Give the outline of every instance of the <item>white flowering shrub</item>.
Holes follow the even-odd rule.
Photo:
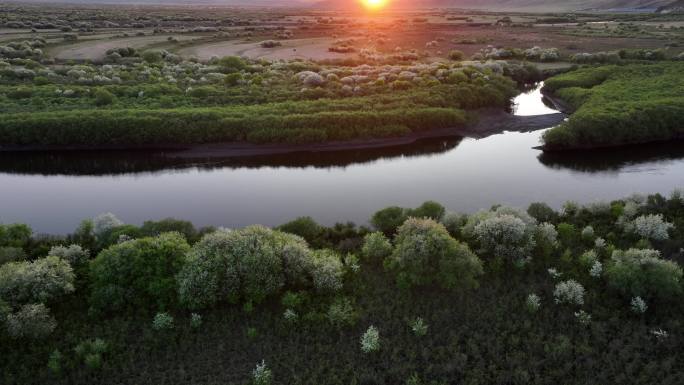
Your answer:
[[[470,217],[463,229],[463,234],[467,237],[476,239],[480,246],[480,253],[488,254],[497,257],[503,257],[513,261],[529,257],[536,245],[535,235],[537,234],[538,229],[536,220],[524,211],[508,207],[502,206],[493,211],[482,211]],[[547,227],[543,231],[551,230]]]
[[[152,324],[152,328],[157,331],[168,330],[172,329],[174,326],[174,318],[169,314],[165,312],[161,312],[156,314],[153,320]]]
[[[537,246],[542,250],[545,255],[548,255],[555,249],[559,246],[558,233],[554,225],[549,223],[543,223],[538,225],[536,229],[535,240]]]
[[[257,364],[255,368],[252,372],[253,381],[253,385],[270,385],[272,382],[272,372],[267,366],[264,360],[259,364]]]
[[[380,337],[378,329],[371,325],[361,337],[360,341],[361,347],[362,352],[369,353],[376,352],[380,350]]]
[[[592,226],[587,226],[582,230],[581,235],[582,239],[589,241],[593,241],[595,237],[595,232]]]
[[[553,246],[558,246],[558,233],[554,225],[546,222],[539,225],[537,231],[538,235],[538,239],[542,240],[547,243]]]
[[[590,276],[596,278],[600,278],[602,274],[603,270],[603,266],[601,262],[596,260],[589,271]]]
[[[57,326],[55,319],[50,315],[49,311],[44,304],[25,304],[15,313],[8,315],[5,322],[8,335],[13,338],[27,338],[36,339],[45,337],[51,334]]]
[[[11,262],[0,266],[0,297],[12,305],[19,305],[29,303],[45,303],[57,297],[74,292],[74,275],[73,270],[67,262],[55,256],[49,256],[32,262],[23,261],[19,262]]]
[[[374,232],[366,235],[364,238],[364,243],[362,247],[362,254],[370,260],[378,261],[382,261],[392,253],[392,245],[383,232]]]
[[[96,236],[100,237],[104,235],[110,231],[115,228],[123,225],[124,223],[120,220],[112,213],[104,213],[97,216],[93,219],[94,232]]]
[[[298,315],[297,314],[294,310],[290,309],[286,309],[284,313],[283,312],[283,317],[286,321],[290,322],[294,322],[298,319]]]
[[[302,237],[259,226],[251,226],[240,230],[220,230],[205,236],[194,245],[189,255],[189,260],[177,277],[179,298],[189,308],[196,309],[210,306],[222,300],[242,301],[258,303],[267,297],[278,293],[287,286],[300,287],[311,287],[320,292],[333,292],[341,289],[344,267],[338,255],[330,251],[311,251]]]
[[[328,249],[318,250],[313,252],[313,262],[311,272],[314,287],[318,292],[325,293],[332,293],[341,290],[343,285],[343,276],[344,272],[343,265],[338,254]]]
[[[607,243],[606,240],[600,237],[597,237],[594,242],[594,247],[599,250],[605,249],[607,247]]]
[[[535,244],[534,240],[527,231],[527,228],[522,220],[511,215],[503,215],[486,219],[478,224],[475,228],[475,234],[484,252],[488,253],[495,256],[501,256],[512,260],[524,258],[530,254]]]
[[[674,225],[665,221],[662,214],[658,214],[656,215],[653,214],[649,215],[643,215],[636,218],[632,223],[633,227],[632,228],[633,232],[642,237],[651,240],[660,241],[669,239],[668,231],[674,228]]]
[[[672,300],[678,297],[682,290],[682,268],[675,262],[662,259],[659,251],[647,249],[630,249],[625,251],[618,250],[614,251],[610,262],[605,270],[606,276],[610,287],[626,296],[631,297],[639,296],[646,299],[657,298],[663,300]]]
[[[195,313],[191,313],[190,326],[194,329],[198,329],[201,327],[202,323],[202,318],[200,314]]]
[[[395,249],[391,256],[386,259],[385,266],[396,274],[399,285],[405,287],[410,287],[420,285],[428,285],[436,283],[445,288],[466,287],[473,287],[477,285],[477,277],[483,273],[481,262],[475,254],[471,252],[467,245],[460,243],[450,236],[445,227],[431,219],[408,218],[399,228],[395,240]]]
[[[580,311],[574,313],[575,316],[577,320],[581,325],[586,326],[590,324],[591,322],[591,315],[586,312],[583,310],[578,310]]]
[[[67,262],[73,267],[80,266],[84,265],[88,260],[90,255],[88,249],[83,249],[80,245],[75,244],[68,246],[54,246],[49,250],[48,255],[58,257]]]
[[[461,228],[465,225],[469,217],[465,214],[456,213],[452,212],[447,212],[442,218],[441,222],[450,234],[455,237],[459,236],[461,232]]]
[[[585,290],[583,286],[579,283],[574,280],[570,279],[559,283],[556,285],[553,293],[555,302],[559,304],[581,305],[584,304],[584,300]]]
[[[669,337],[669,333],[666,331],[662,329],[655,329],[651,330],[651,332],[652,336],[653,335],[659,340],[665,339]]]
[[[648,307],[646,303],[641,297],[637,296],[633,297],[630,303],[630,307],[633,312],[637,314],[644,314],[646,311]]]
[[[541,298],[536,294],[532,293],[531,292],[526,299],[526,307],[529,313],[535,313],[540,309],[541,305]]]
[[[551,279],[557,279],[561,277],[562,275],[561,271],[560,273],[556,268],[548,268],[547,270],[548,274],[553,278]]]
[[[421,317],[417,317],[417,318],[413,320],[410,324],[411,329],[413,333],[417,336],[421,337],[426,335],[428,331],[428,326],[425,322]]]

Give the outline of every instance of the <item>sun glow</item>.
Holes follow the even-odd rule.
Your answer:
[[[361,0],[362,4],[368,9],[373,10],[377,10],[383,8],[388,2],[388,0]]]

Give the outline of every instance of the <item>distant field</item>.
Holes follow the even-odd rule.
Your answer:
[[[196,39],[196,36],[186,36],[166,35],[161,35],[119,38],[100,40],[92,40],[80,42],[73,44],[57,46],[49,49],[47,52],[57,59],[66,60],[101,60],[105,57],[107,50],[116,48],[127,47],[141,49],[167,41],[169,37],[173,37],[180,41],[184,41]]]
[[[213,43],[202,44],[182,49],[177,52],[183,56],[194,56],[202,60],[207,60],[214,56],[242,56],[254,59],[287,60],[292,59],[310,59],[317,60],[343,58],[351,56],[351,54],[347,54],[332,52],[328,50],[334,39],[326,37],[318,38],[297,39],[280,41],[282,46],[271,48],[265,48],[261,47],[259,42],[227,41]]]

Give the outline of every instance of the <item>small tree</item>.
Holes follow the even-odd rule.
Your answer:
[[[173,329],[174,325],[174,319],[169,313],[163,312],[161,313],[157,313],[154,318],[152,324],[153,329],[158,331],[167,330]]]
[[[377,261],[382,261],[392,253],[392,245],[383,232],[374,232],[367,234],[364,238],[364,243],[362,247],[362,254],[370,260]]]
[[[583,286],[579,283],[572,279],[565,281],[561,282],[556,285],[554,291],[554,298],[556,303],[561,304],[581,305],[584,304],[584,300],[585,290]]]
[[[95,99],[95,105],[98,106],[104,106],[113,104],[115,100],[115,96],[110,92],[105,89],[99,88],[95,91],[94,95]]]
[[[259,364],[258,363],[252,373],[253,379],[253,385],[270,385],[272,382],[272,372],[267,366],[264,360]]]
[[[392,206],[380,210],[373,214],[370,221],[373,226],[378,230],[381,231],[387,235],[393,234],[399,226],[401,226],[407,218],[407,213],[405,209],[396,206]]]
[[[605,270],[609,286],[629,298],[638,296],[647,299],[656,298],[662,300],[672,300],[678,297],[682,290],[682,269],[677,263],[660,258],[660,252],[656,250],[642,249],[631,249],[624,251],[616,250],[613,254],[611,260]]]
[[[186,263],[187,259],[186,255],[190,248],[183,236],[177,233],[166,233],[156,237],[148,237],[117,244],[102,251],[90,264],[90,272],[92,292],[90,297],[91,305],[100,310],[110,310],[121,309],[127,306],[147,307],[153,305],[163,308],[174,304],[176,300],[176,276]]]
[[[0,297],[14,306],[29,303],[44,303],[62,295],[68,294],[74,291],[74,275],[73,270],[66,261],[54,256],[50,256],[31,262],[26,261],[6,263],[0,267]]]
[[[72,267],[81,266],[87,262],[89,258],[89,251],[84,249],[80,245],[75,244],[68,246],[54,246],[49,250],[48,255],[58,257],[65,261],[69,263]]]
[[[397,274],[397,281],[401,286],[408,287],[419,285],[428,285],[436,283],[445,288],[466,287],[477,287],[477,277],[483,273],[481,262],[470,250],[467,245],[460,243],[451,237],[443,225],[437,223],[431,219],[409,218],[398,230],[395,240],[395,248],[393,254],[385,260],[385,266]]]
[[[301,217],[277,227],[278,230],[301,236],[301,237],[311,244],[315,243],[323,231],[322,227],[310,217],[306,216],[307,217]]]
[[[362,352],[369,353],[376,352],[380,350],[380,337],[378,329],[371,325],[362,336],[360,341],[361,347]]]
[[[540,309],[541,305],[541,300],[539,296],[533,293],[529,294],[526,300],[526,306],[527,310],[531,313],[535,313]]]
[[[450,60],[456,61],[460,61],[464,59],[465,56],[463,52],[459,50],[454,50],[450,51],[448,56]]]

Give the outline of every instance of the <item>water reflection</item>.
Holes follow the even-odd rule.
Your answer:
[[[681,161],[684,157],[684,141],[677,141],[608,149],[597,151],[581,151],[546,153],[542,153],[537,157],[541,163],[550,168],[559,170],[566,169],[586,173],[602,173],[635,172],[651,169],[656,164],[661,168],[664,163]]]
[[[174,156],[174,152],[122,151],[79,151],[0,153],[0,172],[9,174],[95,176],[118,175],[146,173],[157,173],[173,170],[181,170],[196,169],[201,170],[272,167],[302,168],[309,167],[319,168],[346,167],[353,164],[367,164],[382,159],[422,157],[446,152],[455,149],[461,141],[461,137],[422,138],[413,143],[383,148],[362,149],[319,152],[303,152],[284,154],[229,158],[183,158]]]

